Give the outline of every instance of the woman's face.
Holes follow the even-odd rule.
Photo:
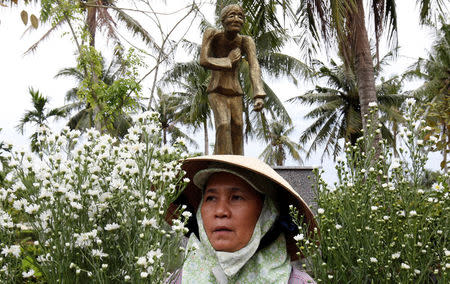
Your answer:
[[[220,251],[233,252],[245,247],[251,238],[253,231],[262,209],[263,201],[262,195],[254,190],[249,184],[240,178],[232,174],[223,172],[213,174],[209,179],[206,185],[201,211],[202,218],[205,231],[212,246],[215,250]]]

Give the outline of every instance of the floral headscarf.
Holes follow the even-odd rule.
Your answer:
[[[272,200],[266,195],[262,210],[257,222],[252,236],[248,244],[243,248],[235,252],[229,252],[215,251],[210,242],[204,229],[201,214],[201,203],[196,214],[200,240],[192,233],[187,244],[187,251],[188,255],[183,267],[182,283],[197,283],[201,284],[212,283],[224,284],[243,283],[288,283],[290,275],[291,269],[289,258],[286,251],[286,244],[284,234],[280,234],[279,237],[268,246],[258,251],[257,250],[263,236],[267,233],[274,223],[278,215],[278,212]]]

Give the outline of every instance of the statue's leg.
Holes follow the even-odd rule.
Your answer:
[[[222,95],[217,93],[209,93],[208,97],[211,107],[213,111],[216,131],[216,137],[215,141],[214,154],[232,154],[232,143],[231,128],[230,124],[231,120],[230,110],[227,101],[227,96]]]
[[[238,155],[244,155],[243,138],[243,101],[242,96],[236,96],[230,97],[231,123],[231,130],[232,142],[233,154]]]

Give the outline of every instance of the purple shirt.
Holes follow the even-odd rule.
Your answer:
[[[291,274],[289,279],[288,284],[291,284],[316,283],[306,272],[302,271],[299,270],[294,267],[292,267],[292,269]]]

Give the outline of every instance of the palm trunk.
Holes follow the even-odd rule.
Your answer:
[[[355,63],[358,88],[361,111],[363,128],[367,132],[367,121],[370,115],[369,112],[369,103],[373,102],[377,102],[375,84],[375,77],[373,64],[367,32],[365,24],[365,17],[363,0],[357,0],[357,7],[358,9],[357,14],[354,19],[355,21],[355,51],[356,59]],[[373,147],[375,147],[377,155],[378,157],[380,150],[379,141],[381,137],[378,133],[375,139]],[[371,123],[377,125],[378,123],[378,114],[375,114]]]
[[[277,146],[279,155],[277,155],[276,161],[276,165],[278,166],[282,166],[284,162],[284,151],[281,145],[279,145]]]
[[[89,45],[92,47],[95,47],[96,24],[96,16],[97,8],[95,7],[88,7],[87,10],[87,16],[86,23],[87,27],[90,37]],[[94,1],[89,1],[92,2],[96,2]]]
[[[166,145],[167,141],[167,128],[163,128],[163,145]]]
[[[87,7],[87,14],[86,23],[88,31],[90,36],[89,43],[90,47],[96,48],[95,47],[96,25],[96,21],[97,7]],[[98,101],[97,94],[94,93],[94,90],[91,90],[93,94],[92,95],[96,103],[95,103],[93,111],[94,115],[94,121],[95,129],[102,133],[104,124],[103,126],[102,120],[105,118],[100,117],[102,111],[102,107],[100,105]],[[94,66],[90,66],[92,67],[92,84],[98,84],[99,81],[98,76],[94,71]],[[94,2],[95,5],[95,1],[90,1]]]
[[[204,133],[204,153],[205,155],[209,155],[209,144],[208,133],[207,120],[205,119],[203,123]]]

